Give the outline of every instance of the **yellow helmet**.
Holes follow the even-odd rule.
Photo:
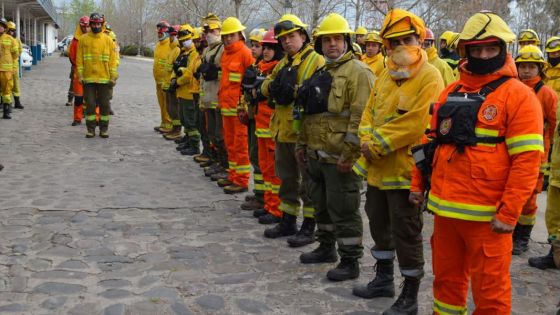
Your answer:
[[[445,41],[448,46],[455,33],[451,31],[445,31],[440,35],[439,39],[441,43],[442,40]]]
[[[309,26],[303,23],[298,17],[292,14],[284,14],[275,25],[274,28],[275,37],[278,38],[298,30],[301,30],[307,33],[305,29]]]
[[[530,29],[526,29],[521,31],[518,37],[518,42],[530,42],[535,45],[541,44],[540,43],[539,37],[538,35],[534,30]]]
[[[378,43],[382,44],[383,42],[381,37],[380,36],[378,31],[373,31],[369,33],[368,33],[365,40],[366,43],[371,42]]]
[[[315,36],[319,37],[323,35],[336,34],[354,34],[353,30],[350,28],[348,23],[346,19],[340,15],[336,13],[331,13],[325,17],[319,25],[318,30]]]
[[[200,39],[200,37],[203,31],[203,28],[201,27],[198,27],[194,28],[193,40]]]
[[[511,30],[504,20],[499,16],[494,13],[486,11],[482,11],[473,15],[467,20],[461,33],[459,35],[458,42],[459,49],[461,54],[466,43],[480,41],[489,40],[493,38],[496,38],[502,41],[506,44],[510,44],[516,39],[516,35]]]
[[[236,18],[234,17],[228,17],[223,22],[220,35],[226,35],[241,32],[247,28]]]
[[[261,28],[257,29],[253,29],[249,34],[249,40],[259,42],[263,39],[263,37],[266,32],[266,30]]]
[[[352,43],[352,47],[355,55],[357,56],[361,56],[363,53],[361,48],[359,44],[355,43]]]
[[[380,36],[387,41],[385,46],[389,47],[388,39],[416,33],[422,42],[426,35],[425,26],[424,22],[421,18],[414,14],[405,10],[399,9],[392,9],[387,14],[385,18],[380,32]]]
[[[204,29],[212,30],[215,29],[220,29],[222,26],[221,19],[220,21],[219,17],[212,13],[210,13],[205,17],[203,18],[202,23]]]
[[[182,24],[177,34],[177,39],[181,41],[190,40],[188,39],[193,39],[194,35],[194,31],[193,27],[188,24],[184,24],[183,26]]]
[[[551,36],[547,41],[545,47],[545,51],[548,53],[559,51],[560,51],[560,37],[555,36]]]
[[[8,21],[7,24],[7,29],[10,30],[16,30],[16,24],[12,21]]]
[[[368,32],[366,28],[362,26],[360,26],[356,28],[355,33],[357,35],[367,35]]]
[[[533,45],[526,45],[520,49],[516,58],[515,57],[515,62],[518,63],[527,63],[531,62],[545,64],[545,61],[544,56],[542,52],[537,46]]]
[[[459,37],[460,33],[456,33],[452,32],[451,35],[450,39],[447,43],[449,48],[456,49],[458,45],[459,39]]]

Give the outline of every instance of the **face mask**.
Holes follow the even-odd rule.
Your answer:
[[[560,63],[560,57],[550,58],[549,56],[548,60],[550,64],[554,67]]]
[[[207,37],[207,40],[209,44],[213,44],[219,41],[220,39],[220,37],[215,35],[211,33],[208,33],[206,39]]]
[[[468,55],[467,58],[468,61],[466,65],[466,69],[472,73],[481,75],[485,74],[489,74],[495,72],[504,66],[506,58],[506,49],[502,46],[500,53],[496,56],[492,58],[486,60],[472,57],[473,56]]]
[[[450,52],[448,48],[446,47],[442,48],[441,47],[440,51],[443,56],[444,54],[444,56],[449,54]]]
[[[182,46],[187,49],[190,49],[192,47],[193,43],[192,39],[190,39],[182,42]]]
[[[102,28],[100,27],[91,27],[92,32],[95,33],[100,33],[102,30]]]
[[[161,34],[163,34],[162,37],[159,38],[159,41],[162,41],[169,37],[169,34],[165,32],[163,33]]]

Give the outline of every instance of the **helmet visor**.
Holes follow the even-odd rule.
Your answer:
[[[534,33],[527,31],[523,32],[522,32],[519,37],[519,41],[535,40],[536,39],[536,35]]]
[[[537,52],[524,52],[520,54],[519,54],[516,59],[516,62],[528,61],[533,62],[538,61],[536,60],[544,61],[544,56]]]
[[[292,21],[289,20],[285,20],[276,24],[274,27],[274,33],[276,37],[280,36],[285,34],[282,34],[293,30],[297,28],[299,29],[300,27],[295,25]]]
[[[546,49],[554,49],[560,47],[560,39],[556,39],[558,40],[554,40],[546,44]]]

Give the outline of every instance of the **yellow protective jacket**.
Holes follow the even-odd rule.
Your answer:
[[[19,49],[16,40],[11,36],[5,33],[0,36],[0,71],[6,72],[7,71],[14,71],[18,65]]]
[[[369,67],[354,57],[352,52],[348,52],[339,60],[332,63],[326,63],[324,67],[332,77],[332,83],[328,98],[328,112],[303,116],[302,127],[298,135],[298,147],[306,147],[309,153],[327,163],[336,163],[340,159],[346,162],[355,162],[360,156],[360,141],[358,137],[358,129],[362,114],[374,84],[375,76]]]
[[[548,66],[545,71],[545,75],[544,82],[556,92],[559,96],[560,98],[560,64],[555,65],[557,66],[548,65]]]
[[[444,86],[446,86],[453,82],[457,80],[453,71],[449,64],[442,59],[438,56],[437,49],[433,46],[425,50],[427,54],[429,63],[436,67],[441,74],[442,78],[444,82]]]
[[[291,66],[298,66],[297,80],[296,85],[300,85],[313,74],[316,70],[324,65],[325,61],[323,57],[314,51],[312,46],[308,44],[302,48],[299,52],[292,57],[285,55],[276,66],[270,75],[266,78],[261,87],[261,91],[264,96],[269,97],[269,85],[275,78],[278,72],[291,61]],[[271,118],[270,127],[272,137],[275,141],[287,143],[297,143],[297,133],[293,128],[293,103],[287,106],[276,105],[275,110]],[[310,49],[311,51],[302,62],[301,59]]]
[[[13,38],[16,44],[18,51],[18,56],[15,61],[14,64],[14,69],[17,76],[19,73],[19,59],[21,55],[23,50],[23,46],[21,40],[15,37]]]
[[[204,81],[201,75],[201,97],[200,108],[205,109],[215,109],[218,104],[218,94],[219,86],[221,79],[221,71],[219,71],[218,79],[211,81]],[[201,59],[211,63],[212,59],[219,70],[221,67],[221,58],[224,50],[224,46],[222,42],[216,42],[206,48],[202,54]]]
[[[168,53],[167,59],[166,60],[166,64],[168,65],[165,70],[165,71],[167,78],[163,81],[162,86],[163,89],[166,90],[169,88],[173,73],[173,64],[181,52],[181,50],[178,46],[178,43],[174,41],[170,43],[171,48]]]
[[[192,100],[193,98],[193,94],[199,93],[199,82],[194,76],[194,74],[197,70],[201,63],[200,57],[194,45],[188,50],[182,49],[179,58],[186,56],[187,60],[186,66],[178,68],[182,71],[182,76],[178,77],[177,78],[174,72],[172,77],[176,78],[178,87],[176,92],[176,96],[183,99]]]
[[[157,42],[154,51],[153,76],[157,85],[161,87],[168,83],[169,75],[169,71],[172,65],[168,63],[168,58],[169,54],[172,49],[169,38],[166,38]]]
[[[380,153],[380,157],[361,166],[367,169],[367,179],[368,185],[387,190],[392,189],[409,189],[411,184],[411,171],[414,164],[410,148],[419,143],[429,121],[429,108],[431,103],[436,101],[444,87],[442,78],[438,70],[427,61],[427,56],[415,75],[409,79],[396,81],[391,77],[387,67],[376,81],[360,123],[359,132],[361,143],[369,142],[374,150]]]
[[[111,81],[115,82],[118,77],[117,69],[116,56],[114,48],[114,44],[110,37],[103,33],[86,33],[80,37],[77,51],[76,62],[78,73],[78,78],[85,83],[97,83],[106,84]]]
[[[385,67],[384,58],[383,54],[379,53],[372,57],[368,57],[366,53],[363,55],[361,60],[372,70],[376,77],[379,77],[381,73]]]

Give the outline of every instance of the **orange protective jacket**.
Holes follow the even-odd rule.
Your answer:
[[[242,91],[241,88],[241,83],[243,75],[248,67],[253,64],[255,60],[252,56],[250,49],[246,47],[244,41],[240,41],[224,47],[224,51],[221,60],[221,67],[222,73],[218,95],[218,100],[222,115],[225,116],[237,116],[237,105],[240,100]]]
[[[263,101],[259,102],[255,116],[256,131],[255,132],[256,136],[260,138],[271,138],[272,134],[270,130],[270,121],[274,110],[268,106],[268,99]],[[278,62],[277,60],[267,62],[262,59],[257,65],[260,72],[264,75],[270,74]]]
[[[428,209],[441,216],[471,221],[490,222],[494,214],[501,221],[510,225],[515,225],[525,204],[532,193],[536,184],[543,151],[543,117],[541,107],[534,93],[524,84],[516,79],[510,79],[488,96],[480,108],[474,131],[480,136],[504,136],[506,141],[496,144],[481,144],[466,147],[464,153],[459,153],[453,144],[442,144],[437,147],[432,165],[431,190],[428,196]],[[460,80],[449,85],[440,95],[439,102],[443,104],[447,100],[447,95],[455,89],[458,84],[462,86],[458,92],[476,92],[489,83],[503,76],[517,78],[517,71],[512,56],[508,55],[505,66],[490,75],[475,75],[467,71],[464,63],[461,67]],[[423,190],[419,169],[414,168],[411,189],[418,192]],[[435,130],[436,126],[431,125],[430,129]]]
[[[556,128],[557,117],[556,117],[558,105],[558,96],[554,90],[544,84],[539,90],[536,95],[542,107],[544,126],[543,136],[544,140],[544,154],[542,158],[541,171],[539,172],[544,173],[547,167],[549,153]],[[541,75],[528,80],[521,81],[532,89],[542,80]]]
[[[78,24],[75,29],[74,36],[68,48],[68,56],[74,70],[76,70],[76,66],[77,50],[79,42],[79,38],[84,34],[81,29],[80,25]]]

